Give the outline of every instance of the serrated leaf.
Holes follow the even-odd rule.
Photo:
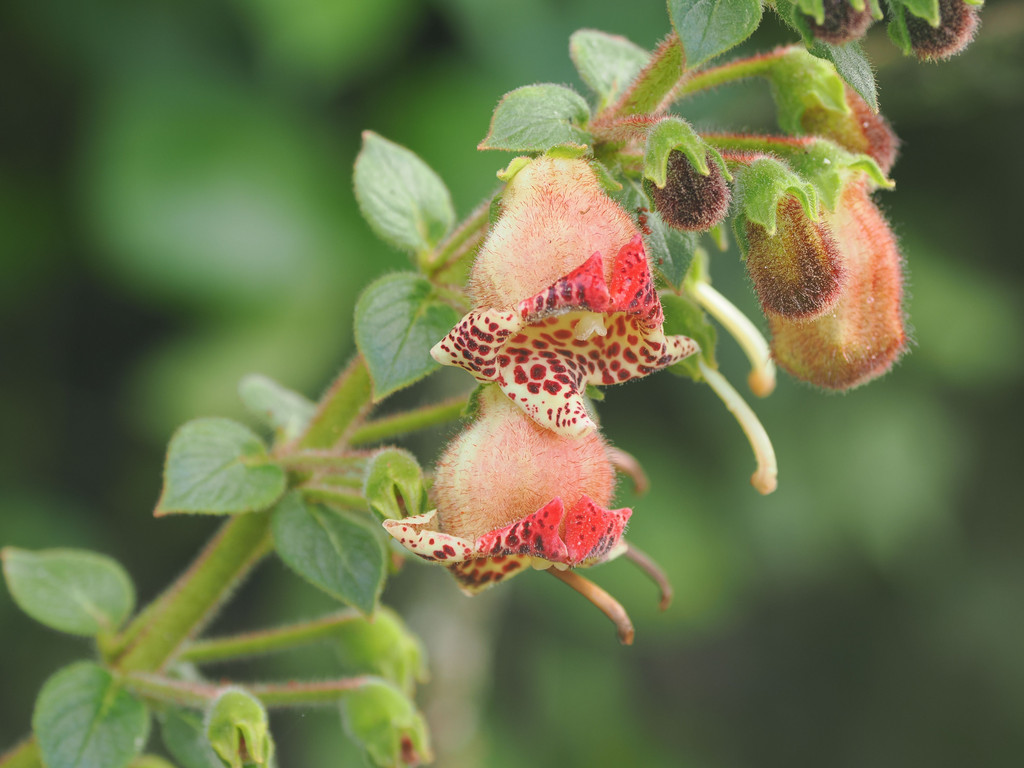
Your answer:
[[[878,112],[877,91],[873,69],[858,41],[854,41],[845,45],[839,46],[821,42],[816,43],[808,49],[813,55],[831,62],[842,79],[852,87],[865,101],[874,112]]]
[[[316,405],[300,394],[284,387],[268,377],[258,374],[251,374],[244,377],[239,384],[239,396],[248,410],[265,424],[276,432],[282,441],[292,440],[304,432],[315,412]]]
[[[617,99],[646,65],[650,58],[650,53],[624,37],[590,29],[581,29],[571,35],[569,49],[571,58],[581,78],[599,97],[599,108],[611,103]]]
[[[422,511],[425,492],[422,470],[416,458],[410,452],[395,448],[378,451],[371,459],[367,467],[364,495],[371,509],[383,519],[397,519],[407,516],[416,516]],[[404,507],[399,502],[399,497],[404,503]]]
[[[734,193],[734,199],[738,200],[739,216],[763,226],[771,236],[775,235],[778,203],[787,195],[793,195],[799,200],[808,216],[815,221],[818,217],[818,198],[816,189],[813,184],[797,175],[783,162],[768,158],[761,158],[736,172],[737,182]]]
[[[651,129],[646,140],[643,164],[643,176],[652,181],[660,188],[665,187],[667,176],[667,167],[670,154],[674,151],[682,152],[698,172],[705,175],[709,172],[707,157],[708,148],[705,143],[689,124],[680,118],[672,116],[664,118]]]
[[[363,131],[363,146],[355,162],[354,181],[355,193],[361,212],[376,234],[387,242],[399,248],[416,253],[433,248],[454,225],[455,215],[449,191],[438,175],[413,152],[370,131]]]
[[[564,86],[552,84],[525,85],[504,95],[495,110],[488,134],[477,148],[483,150],[491,149],[529,152],[544,151],[557,144],[589,144],[592,138],[582,126],[590,119],[589,105],[578,93]]]
[[[93,662],[79,662],[58,671],[46,681],[36,701],[32,722],[45,765],[49,768],[124,768],[142,751],[149,733],[150,719],[145,705],[117,684],[110,673]]]
[[[164,475],[164,487],[155,515],[178,513],[231,514],[263,510],[272,505],[286,490],[286,475],[282,468],[270,461],[263,441],[245,426],[225,418],[206,418],[188,422],[175,433],[169,445]]]
[[[436,298],[431,282],[414,273],[396,273],[380,278],[365,289],[357,302],[355,310],[355,341],[367,363],[373,382],[374,399],[379,400],[391,393],[424,377],[439,367],[429,354],[433,345],[445,336],[459,319],[458,312]]]
[[[191,710],[169,707],[159,714],[160,732],[164,745],[181,768],[222,768],[205,735],[202,714]]]
[[[380,540],[367,522],[354,515],[304,501],[300,494],[294,492],[285,496],[273,511],[272,528],[277,551],[282,560],[295,572],[336,599],[353,606],[367,615],[372,614],[383,585],[385,570],[385,553]]]
[[[757,29],[762,16],[761,0],[669,0],[668,5],[671,21],[683,45],[686,69],[691,69],[743,42]]]
[[[34,552],[8,547],[0,551],[5,579],[15,601],[28,615],[47,626],[67,633],[90,636],[116,630],[132,611],[135,601],[134,587],[128,575],[118,563],[109,557],[82,550],[57,549]]]

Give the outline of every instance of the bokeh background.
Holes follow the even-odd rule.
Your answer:
[[[907,257],[914,349],[890,376],[845,396],[827,396],[783,377],[775,395],[754,405],[775,441],[781,467],[779,491],[763,499],[747,483],[753,460],[738,428],[709,390],[665,374],[609,392],[601,413],[609,437],[645,463],[654,489],[639,500],[623,485],[620,502],[636,507],[630,538],[665,564],[677,589],[672,608],[659,614],[654,588],[624,562],[591,573],[630,609],[638,630],[636,646],[622,649],[603,616],[553,579],[537,574],[467,601],[441,571],[411,565],[386,594],[428,642],[435,671],[420,700],[433,723],[441,766],[759,766],[1012,766],[1024,755],[1024,579],[1020,401],[1024,361],[1020,180],[1024,174],[1024,5],[991,0],[976,45],[948,64],[922,66],[898,57],[879,26],[869,36],[884,109],[904,141],[895,192],[880,195]],[[490,192],[508,155],[475,151],[500,94],[531,81],[578,83],[567,56],[567,37],[580,26],[617,32],[649,48],[669,29],[663,4],[549,0],[492,3],[481,0],[228,0],[212,1],[37,0],[3,5],[0,30],[0,545],[93,547],[124,562],[146,600],[178,572],[217,524],[201,518],[152,519],[164,447],[175,425],[199,415],[245,417],[234,391],[241,375],[258,370],[314,397],[351,352],[351,309],[358,292],[374,275],[403,266],[405,257],[376,241],[359,217],[351,190],[351,166],[364,128],[416,150],[445,179],[462,214]],[[0,752],[27,732],[34,695],[52,669],[89,653],[86,643],[36,626],[0,591]],[[275,562],[259,570],[214,629],[229,630],[311,615],[329,604]],[[274,725],[284,766],[358,765],[332,710],[275,715]],[[684,113],[704,127],[771,128],[774,114],[764,83],[751,82],[693,100]],[[285,676],[327,672],[336,661],[325,650],[222,670],[222,674]],[[716,286],[752,313],[757,309],[735,251],[712,258]],[[445,371],[404,397],[412,405],[469,381]],[[718,351],[726,374],[742,383],[745,364],[727,338]],[[765,48],[792,37],[770,17],[748,48]],[[408,443],[428,460],[450,429]]]

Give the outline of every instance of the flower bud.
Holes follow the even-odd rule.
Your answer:
[[[418,639],[395,612],[381,605],[374,613],[372,619],[361,618],[346,622],[336,630],[336,647],[345,672],[354,674],[369,672],[380,676],[394,683],[404,691],[411,693],[416,681],[424,679],[426,672],[423,649]]]
[[[208,740],[223,765],[229,768],[241,768],[252,765],[261,766],[268,765],[274,750],[269,730],[267,715],[262,703],[242,688],[227,688],[218,695],[206,715],[205,727]]]
[[[670,226],[684,231],[706,231],[721,222],[729,211],[730,192],[719,164],[711,152],[706,155],[707,174],[702,174],[690,161],[682,151],[674,150],[669,154],[665,187],[659,187],[649,180],[645,182],[645,189],[652,198],[663,221]]]
[[[825,216],[838,246],[846,277],[837,301],[831,310],[811,320],[794,319],[774,313],[767,313],[773,334],[772,347],[777,363],[799,379],[830,389],[845,390],[867,382],[885,373],[906,349],[906,334],[903,323],[901,259],[894,236],[881,213],[870,198],[866,180],[848,184],[843,191],[835,211]]]
[[[747,268],[765,313],[792,318],[813,318],[829,310],[837,300],[843,280],[843,272],[838,249],[832,234],[824,223],[812,221],[797,198],[788,194],[778,202],[776,231],[773,237],[764,226],[751,221],[744,221]]]
[[[851,152],[866,154],[875,160],[884,174],[888,174],[892,167],[898,154],[899,140],[886,119],[881,114],[874,112],[856,91],[844,84],[845,100],[850,109],[849,113],[845,114],[819,106],[806,108],[801,117],[801,126],[804,133],[830,139]]]
[[[868,4],[860,11],[853,8],[850,0],[823,0],[823,18],[820,24],[811,15],[801,14],[815,38],[831,44],[842,45],[862,37],[874,20]]]
[[[362,685],[346,693],[341,703],[342,720],[347,734],[364,749],[373,764],[382,768],[397,768],[401,766],[414,766],[432,761],[427,727],[422,716],[411,701],[398,689],[382,680],[371,679]]]
[[[919,59],[929,61],[947,59],[960,52],[972,41],[978,22],[978,8],[961,0],[939,0],[939,24],[935,28],[926,20],[905,11],[905,22],[912,50]]]

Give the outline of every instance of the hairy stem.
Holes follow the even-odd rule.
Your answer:
[[[335,635],[339,628],[352,621],[360,619],[360,614],[351,608],[316,619],[247,633],[195,641],[184,648],[178,658],[182,660],[202,664],[274,653],[317,642]]]
[[[479,205],[439,244],[429,266],[425,270],[430,276],[441,275],[450,270],[480,246],[489,225],[492,198],[488,198]]]
[[[765,74],[778,60],[787,54],[787,49],[779,49],[774,51],[747,58],[734,60],[718,66],[687,74],[678,84],[671,94],[670,101],[676,101],[694,93],[746,78]]]
[[[353,445],[362,445],[381,441],[399,435],[437,425],[459,418],[462,414],[468,401],[468,396],[457,396],[428,406],[395,414],[368,422],[353,430],[349,438],[349,443]]]
[[[597,130],[604,120],[613,121],[624,116],[645,114],[659,111],[664,108],[667,97],[672,93],[682,74],[684,63],[684,53],[678,37],[673,33],[660,43],[649,62],[618,101],[594,119],[591,127]]]
[[[377,678],[368,675],[349,678],[317,681],[290,681],[283,683],[242,684],[243,688],[257,698],[267,707],[275,707],[305,705],[327,705],[336,703],[349,691],[358,688]],[[149,673],[135,673],[124,676],[122,680],[126,687],[143,698],[183,707],[203,709],[220,693],[223,687],[211,683],[180,680]]]
[[[211,618],[222,603],[270,548],[269,511],[237,515],[230,519],[207,545],[194,562],[152,605],[137,616],[125,631],[124,636],[129,639],[113,663],[114,668],[123,671],[158,670],[174,657],[175,652]]]
[[[317,502],[333,503],[346,509],[358,510],[362,511],[367,508],[367,503],[362,494],[346,492],[343,486],[338,486],[326,483],[311,483],[301,484],[298,488],[307,498]]]
[[[299,448],[312,449],[330,448],[341,442],[350,428],[363,415],[370,405],[372,394],[371,379],[365,362],[361,355],[357,355],[342,372],[324,395],[310,424],[305,433],[298,441]]]

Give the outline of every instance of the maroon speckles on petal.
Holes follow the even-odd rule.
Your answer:
[[[632,512],[629,508],[608,510],[598,506],[587,496],[583,496],[572,508],[565,517],[565,532],[564,536],[569,564],[574,565],[597,562],[608,554],[620,541],[626,524]]]

